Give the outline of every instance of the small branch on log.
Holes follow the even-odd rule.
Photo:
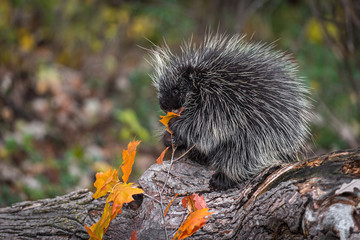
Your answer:
[[[203,194],[208,207],[215,212],[204,226],[191,237],[192,239],[318,239],[360,239],[360,149],[331,153],[304,161],[267,169],[253,179],[243,183],[240,187],[220,192],[214,192],[208,186],[213,171],[190,161],[175,161],[167,181],[166,176],[170,165],[168,161],[161,165],[152,165],[139,180],[139,185],[151,198],[137,195],[137,200],[123,207],[123,212],[112,221],[104,239],[130,239],[131,234],[137,229],[137,239],[165,239],[164,226],[159,202],[152,198],[159,199],[159,192],[156,186],[162,186],[166,180],[168,185],[161,194],[163,203],[167,205],[175,194],[179,194],[172,204],[165,218],[167,233],[174,233],[184,217],[185,211],[181,204],[181,197],[193,192]],[[0,210],[0,239],[88,239],[84,225],[90,226],[100,218],[105,199],[93,200],[91,191],[81,190],[60,197],[32,202],[23,202]]]

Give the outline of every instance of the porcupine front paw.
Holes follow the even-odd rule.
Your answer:
[[[171,147],[173,146],[179,148],[183,147],[183,141],[180,139],[174,134],[171,135],[168,131],[165,131],[165,132],[162,139],[163,143],[165,147]]]
[[[236,187],[237,183],[230,179],[223,173],[220,171],[216,171],[218,172],[215,172],[210,180],[210,186],[216,190],[225,190]]]

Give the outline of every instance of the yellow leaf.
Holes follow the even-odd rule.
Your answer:
[[[120,167],[123,173],[122,179],[125,184],[127,182],[131,172],[135,157],[136,153],[136,148],[140,143],[142,141],[136,141],[134,140],[128,144],[127,150],[123,150],[123,162],[121,166]]]
[[[166,130],[171,134],[172,134],[171,130],[170,130],[168,125],[170,120],[175,117],[179,117],[180,115],[180,113],[176,114],[178,113],[171,112],[167,112],[167,115],[165,116],[160,116],[161,119],[159,120],[162,124],[166,126]]]
[[[23,51],[27,52],[31,50],[32,49],[33,49],[35,43],[34,40],[33,36],[29,33],[24,31],[21,37],[20,38],[20,46]]]
[[[111,214],[113,220],[117,214],[121,212],[121,208],[124,203],[128,203],[133,201],[134,200],[132,196],[136,194],[139,194],[145,192],[141,189],[132,187],[133,183],[128,183],[130,184],[124,183],[120,183],[115,186],[109,195],[107,199],[108,203],[112,201],[113,201],[113,206]]]
[[[154,31],[154,28],[153,19],[145,15],[141,16],[142,15],[135,17],[131,23],[127,31],[127,36],[130,38],[139,38],[148,37],[152,35]]]
[[[96,174],[96,180],[94,184],[94,185],[97,189],[93,196],[96,199],[101,197],[105,195],[112,190],[113,186],[115,186],[115,184],[119,182],[118,175],[118,171],[115,169],[109,169],[108,171],[104,173],[100,172]]]
[[[142,189],[134,187],[132,187],[133,183],[118,183],[113,189],[109,195],[107,202],[115,201],[115,200],[119,203],[128,203],[134,200],[132,196],[136,194],[139,194],[144,192]]]
[[[307,25],[306,31],[308,40],[313,43],[317,44],[321,44],[324,40],[325,33],[324,28],[330,36],[335,39],[339,39],[339,32],[335,24],[330,22],[326,22],[323,24],[318,20],[315,18],[311,18],[313,19],[310,19]]]

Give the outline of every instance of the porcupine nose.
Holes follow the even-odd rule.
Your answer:
[[[160,107],[164,112],[168,112],[172,110],[171,109],[167,102],[164,100],[160,99],[159,101]]]
[[[180,112],[184,109],[182,108],[184,107],[174,106],[170,104],[166,101],[165,100],[161,100],[159,101],[160,107],[163,111],[167,113],[168,112],[173,112],[177,114],[182,113]]]

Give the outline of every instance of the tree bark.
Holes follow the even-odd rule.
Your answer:
[[[185,209],[181,205],[181,198],[187,194],[197,193],[203,195],[212,214],[206,224],[190,238],[195,239],[348,239],[360,239],[360,149],[336,152],[303,161],[267,169],[257,176],[235,188],[220,192],[212,191],[208,184],[213,171],[190,161],[178,161],[173,164],[166,186],[161,197],[164,209],[176,193],[180,194],[172,204],[166,216],[164,224],[161,212],[161,204],[149,197],[138,194],[135,201],[123,207],[123,212],[112,221],[104,239],[129,239],[132,233],[137,230],[137,239],[165,239],[165,225],[170,240],[186,215]],[[94,200],[89,190],[80,190],[57,198],[15,204],[10,207],[0,209],[0,239],[88,239],[84,225],[90,226],[100,218],[105,199]],[[165,182],[170,163],[165,161],[163,165],[152,165],[139,180],[139,184],[146,194],[160,201],[159,192]]]

